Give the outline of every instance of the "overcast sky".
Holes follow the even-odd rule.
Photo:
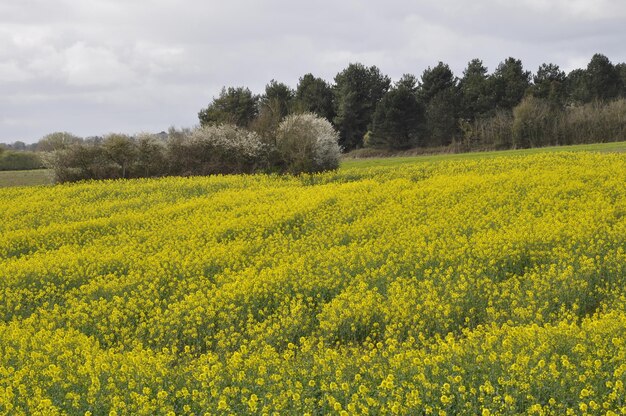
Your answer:
[[[585,66],[595,52],[606,54],[614,63],[626,61],[626,0],[427,0],[389,0],[383,1],[327,0],[302,2],[291,0],[0,0],[0,142],[33,142],[53,131],[69,131],[82,137],[110,133],[160,132],[170,126],[189,127],[197,124],[197,112],[219,94],[222,86],[247,86],[258,94],[272,78],[295,87],[300,76],[310,72],[329,81],[352,61],[376,66],[395,81],[405,72],[420,76],[424,69],[446,61],[459,77],[470,59],[481,58],[490,72],[509,55],[522,60],[525,68],[534,72],[542,62],[554,62],[566,71]]]

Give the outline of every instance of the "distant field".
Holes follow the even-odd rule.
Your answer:
[[[45,169],[41,169],[37,170],[13,171],[0,171],[0,188],[5,187],[25,186],[46,185],[50,184],[51,180],[49,176],[49,171]]]
[[[380,157],[356,159],[344,159],[341,163],[341,169],[352,168],[399,165],[418,162],[431,162],[447,160],[457,160],[494,157],[498,156],[525,155],[546,152],[579,151],[604,152],[626,152],[626,142],[615,142],[611,143],[603,143],[580,145],[514,150],[449,154],[422,155],[416,156]],[[38,170],[18,171],[0,171],[0,188],[6,187],[25,186],[48,185],[52,183],[48,169],[43,169]]]

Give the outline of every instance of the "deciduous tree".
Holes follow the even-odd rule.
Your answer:
[[[65,132],[55,132],[46,135],[40,139],[36,146],[36,151],[53,151],[63,149],[68,147],[74,144],[82,142],[82,139],[76,136],[71,133]]]
[[[119,166],[122,179],[123,178],[127,178],[128,167],[136,161],[138,154],[137,146],[133,140],[127,135],[113,133],[115,134],[110,134],[105,137],[103,142],[103,146],[106,156],[112,161]]]

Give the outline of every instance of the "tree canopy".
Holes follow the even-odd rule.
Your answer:
[[[555,105],[561,105],[564,103],[566,96],[566,73],[560,69],[558,65],[543,63],[538,69],[536,73],[533,77],[533,85],[531,88],[531,93],[533,96],[547,100]]]
[[[473,120],[491,111],[494,106],[494,98],[490,86],[487,67],[485,67],[480,59],[473,59],[468,64],[463,73],[463,77],[459,81],[461,107],[460,116],[466,120]]]
[[[311,112],[330,121],[335,117],[335,111],[333,101],[333,91],[331,86],[324,80],[316,77],[309,73],[300,78],[295,94],[295,107],[300,112]]]
[[[258,111],[257,102],[258,104],[258,97],[254,96],[248,87],[223,87],[219,96],[213,99],[212,103],[206,108],[201,110],[198,114],[201,126],[220,124],[234,124],[240,127],[247,127],[257,115]]]
[[[378,104],[373,117],[372,126],[367,145],[371,147],[380,147],[394,149],[406,149],[411,147],[423,145],[424,108],[417,98],[415,80],[404,76],[397,84],[386,93]]]
[[[334,92],[336,115],[334,122],[340,133],[340,144],[344,150],[351,150],[362,146],[364,136],[367,131],[377,104],[388,90],[391,83],[390,78],[385,75],[375,66],[367,67],[361,64],[351,64],[336,76]]]
[[[499,64],[492,77],[495,105],[500,108],[510,110],[520,103],[530,85],[531,73],[524,70],[521,60],[510,57]]]
[[[626,63],[613,64],[605,55],[595,54],[585,68],[575,69],[567,74],[555,63],[542,63],[534,73],[525,70],[521,60],[511,57],[505,58],[491,74],[481,59],[470,60],[459,79],[447,63],[441,62],[424,70],[419,78],[412,74],[405,74],[392,86],[391,79],[375,66],[367,66],[361,63],[351,63],[335,75],[332,83],[308,73],[300,77],[295,89],[282,82],[271,80],[260,95],[255,95],[246,87],[223,88],[219,96],[198,113],[201,126],[229,123],[253,129],[265,142],[274,143],[278,124],[290,114],[313,113],[330,121],[340,134],[339,143],[345,152],[365,146],[386,147],[397,149],[413,146],[443,146],[460,141],[473,142],[465,137],[480,126],[484,134],[489,118],[498,132],[507,131],[506,124],[514,118],[513,110],[520,105],[525,97],[534,97],[538,100],[528,100],[518,112],[518,121],[544,114],[544,106],[549,105],[552,111],[559,111],[593,102],[605,102],[626,96]],[[513,144],[511,137],[505,138],[499,133],[498,146]],[[534,139],[519,143],[533,143]]]

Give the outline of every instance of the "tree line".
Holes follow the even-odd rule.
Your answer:
[[[295,89],[275,80],[270,81],[262,94],[255,94],[247,87],[224,87],[219,95],[198,113],[200,127],[152,134],[141,134],[133,137],[119,134],[83,139],[66,132],[53,133],[30,145],[19,142],[0,146],[0,170],[30,169],[45,166],[53,169],[58,181],[146,176],[265,172],[315,172],[336,166],[340,149],[345,152],[363,148],[383,149],[394,151],[416,148],[434,148],[460,150],[521,148],[554,145],[626,140],[626,63],[614,64],[604,55],[595,53],[585,69],[576,69],[567,74],[554,63],[542,64],[534,74],[524,69],[521,60],[510,57],[501,62],[491,74],[480,59],[471,59],[460,78],[443,61],[424,70],[419,78],[407,73],[394,83],[376,67],[355,63],[349,65],[335,76],[332,84],[309,73],[301,77]],[[289,120],[299,120],[288,137],[282,131]],[[315,134],[307,134],[305,120],[316,125]],[[250,157],[253,148],[259,151]]]
[[[567,74],[554,63],[542,64],[534,74],[524,69],[521,60],[510,57],[501,62],[491,74],[480,59],[470,60],[461,77],[456,77],[448,65],[442,62],[423,71],[419,78],[407,73],[394,83],[375,66],[368,67],[359,63],[351,64],[335,76],[332,84],[309,73],[301,77],[295,89],[275,80],[267,84],[263,93],[255,96],[248,87],[224,87],[206,108],[201,109],[198,114],[201,125],[232,123],[252,130],[262,135],[270,135],[282,118],[291,113],[312,112],[330,121],[339,133],[339,142],[344,152],[366,147],[400,150],[415,147],[441,147],[455,143],[470,147],[509,148],[626,139],[623,120],[625,104],[612,102],[626,98],[626,63],[614,65],[605,55],[595,53],[585,69],[576,69]]]
[[[38,169],[44,167],[38,154],[31,150],[27,150],[26,146],[23,142],[19,142],[17,147],[10,145],[6,145],[0,144],[0,171],[23,170]],[[24,147],[19,146],[19,143],[24,144]]]

